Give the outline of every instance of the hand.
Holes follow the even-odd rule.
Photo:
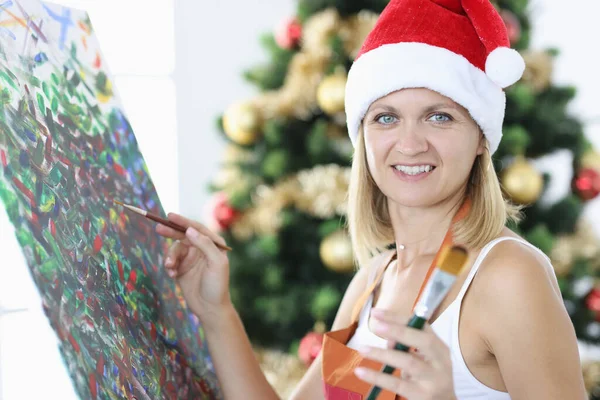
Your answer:
[[[424,325],[424,330],[413,329],[406,326],[408,320],[388,311],[373,309],[371,314],[375,319],[376,326],[375,331],[378,335],[389,340],[388,349],[365,347],[361,352],[365,357],[391,366],[402,371],[401,378],[375,370],[363,368],[358,368],[354,371],[358,377],[367,382],[402,396],[409,400],[455,400],[452,372],[452,365],[449,349],[433,331],[429,324]],[[397,341],[411,348],[419,349],[417,353],[413,352],[408,353],[395,350],[394,346]]]
[[[219,315],[219,311],[231,305],[229,293],[229,261],[225,251],[217,247],[214,242],[225,244],[225,240],[200,223],[186,218],[177,214],[169,213],[167,218],[171,221],[180,225],[189,227],[184,234],[161,224],[156,227],[156,232],[162,236],[176,240],[170,248],[165,258],[165,266],[169,275],[177,280],[186,301],[192,312],[198,316],[201,321],[213,315]]]

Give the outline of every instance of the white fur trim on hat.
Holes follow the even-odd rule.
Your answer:
[[[403,42],[383,45],[360,56],[351,67],[348,76],[345,95],[345,103],[348,131],[354,146],[360,124],[370,105],[378,99],[403,88],[428,88],[449,98],[466,108],[485,134],[490,143],[490,154],[497,150],[501,139],[506,99],[502,88],[495,83],[480,69],[474,66],[464,57],[444,48],[413,42]]]

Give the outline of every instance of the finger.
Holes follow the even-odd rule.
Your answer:
[[[403,344],[408,347],[417,348],[424,357],[433,361],[436,360],[440,362],[447,356],[447,347],[437,336],[432,330],[424,331],[401,325],[394,321],[376,319],[374,326],[375,333],[386,339]]]
[[[357,377],[368,383],[390,391],[391,392],[410,399],[418,399],[424,397],[421,388],[414,382],[402,379],[390,374],[387,374],[367,368],[359,367],[354,370]]]
[[[187,227],[192,227],[196,230],[202,234],[207,236],[216,242],[222,245],[226,246],[226,243],[224,239],[208,228],[204,225],[194,220],[192,220],[175,213],[168,213],[168,219],[173,222],[180,225]]]
[[[408,373],[412,377],[424,377],[432,373],[432,369],[431,365],[414,355],[410,353],[403,352],[387,349],[376,348],[368,346],[364,346],[358,350],[365,357],[377,361],[383,364],[388,365]]]
[[[396,311],[380,308],[375,308],[371,310],[371,316],[375,317],[375,318],[398,321],[400,323],[405,325],[410,319],[411,315],[396,312]]]
[[[187,246],[178,241],[171,245],[167,253],[165,260],[165,267],[169,269],[177,269],[179,266],[181,261],[188,255],[189,251],[189,246]]]
[[[155,231],[160,235],[164,237],[173,239],[178,240],[184,239],[185,238],[185,234],[175,230],[175,229],[169,227],[159,223],[159,224],[156,225]]]
[[[213,240],[206,235],[202,234],[192,227],[189,227],[186,232],[186,236],[190,243],[201,251],[209,260],[216,261],[217,257],[221,255],[221,252],[215,244]]]

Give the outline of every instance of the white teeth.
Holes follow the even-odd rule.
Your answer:
[[[415,175],[426,172],[430,172],[434,167],[430,165],[413,166],[409,166],[395,165],[394,168],[406,174],[411,175]]]

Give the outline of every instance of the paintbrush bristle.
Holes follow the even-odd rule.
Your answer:
[[[439,268],[440,270],[453,275],[458,276],[466,264],[468,257],[468,252],[464,247],[455,245],[448,249],[443,255],[439,264]]]
[[[115,201],[113,202],[119,205],[124,206],[124,203],[121,202],[116,200],[112,200]]]

